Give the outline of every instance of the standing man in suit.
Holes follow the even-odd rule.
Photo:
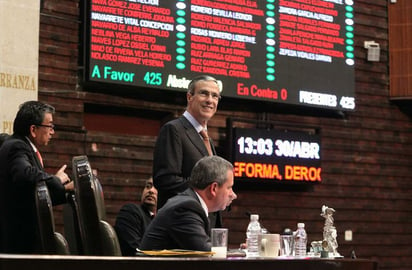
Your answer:
[[[162,127],[155,145],[153,167],[154,184],[159,193],[158,204],[158,209],[162,207],[168,199],[187,189],[189,177],[192,169],[196,162],[204,156],[216,154],[213,144],[209,143],[212,154],[209,153],[200,133],[203,130],[207,131],[207,123],[213,117],[216,112],[220,97],[221,88],[217,80],[210,76],[205,75],[194,78],[188,85],[187,98],[187,106],[186,110],[182,116],[167,123]]]
[[[123,256],[136,256],[136,248],[140,248],[142,238],[146,229],[151,222],[156,213],[157,199],[157,191],[153,184],[153,179],[149,178],[146,182],[145,187],[142,192],[141,199],[141,204],[129,203],[125,204],[120,210],[117,216],[114,228],[117,234]]]
[[[38,147],[47,146],[54,132],[53,115],[55,111],[53,106],[36,101],[28,101],[21,105],[14,120],[13,135],[5,141],[0,149],[0,253],[16,253],[33,254],[39,252],[39,238],[35,199],[36,186],[41,182],[45,183],[49,191],[53,205],[64,203],[66,199],[66,190],[73,190],[73,183],[65,172],[66,165],[62,166],[54,176],[44,171],[43,163]]]
[[[140,249],[145,250],[180,249],[206,251],[211,251],[210,232],[210,228],[208,216],[209,213],[224,210],[237,197],[233,189],[234,182],[233,167],[231,163],[224,159],[218,156],[206,156],[199,160],[194,167],[189,182],[189,188],[185,191],[168,200],[166,204],[159,210],[156,216],[145,232]]]

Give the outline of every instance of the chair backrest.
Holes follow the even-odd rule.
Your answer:
[[[74,196],[73,210],[78,226],[79,240],[81,244],[80,253],[86,255],[121,256],[120,247],[117,236],[112,226],[105,220],[106,215],[103,192],[101,185],[97,177],[93,175],[91,167],[86,156],[75,156],[72,161],[73,165],[75,191]]]
[[[79,223],[78,216],[78,206],[75,197],[74,191],[68,193],[67,198],[67,203],[63,207],[63,214],[64,228],[65,236],[68,242],[70,251],[71,254],[76,255],[84,254],[83,249],[80,233]]]
[[[38,252],[42,254],[54,254],[65,255],[70,254],[68,244],[65,238],[59,233],[55,232],[55,228],[52,204],[49,193],[48,189],[44,181],[40,181],[42,182],[37,183],[35,191],[36,210],[37,212],[38,229],[39,239],[40,239],[39,248]]]

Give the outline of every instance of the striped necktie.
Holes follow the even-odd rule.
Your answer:
[[[203,141],[210,156],[213,155],[213,154],[210,143],[209,137],[206,130],[204,129],[203,128],[200,132],[201,137],[202,135]]]

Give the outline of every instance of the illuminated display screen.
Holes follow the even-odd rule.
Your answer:
[[[321,170],[321,147],[319,135],[302,132],[281,131],[261,129],[252,129],[234,128],[233,131],[232,161],[234,165],[234,174],[236,181],[250,180],[260,182],[307,182],[318,183],[322,181]]]
[[[355,109],[354,86],[354,52],[353,0],[190,0],[91,0],[86,2],[87,17],[86,74],[86,81],[129,86],[137,86],[140,90],[154,88],[163,90],[186,91],[190,79],[201,74],[212,75],[222,82],[222,97],[281,103],[348,111]]]

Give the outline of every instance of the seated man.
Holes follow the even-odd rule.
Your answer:
[[[237,197],[232,189],[234,182],[233,167],[231,163],[221,157],[215,156],[206,156],[199,160],[193,168],[189,182],[189,188],[183,192],[168,200],[166,204],[159,210],[157,215],[147,229],[143,238],[140,249],[145,250],[180,249],[206,251],[211,251],[210,232],[208,213],[224,210]]]
[[[146,181],[145,189],[144,187],[141,197],[141,204],[129,203],[124,205],[120,210],[116,219],[114,228],[117,234],[123,256],[136,256],[136,248],[139,248],[144,233],[156,213],[157,203],[157,197],[158,193],[157,190],[153,185],[153,179],[151,178]]]

